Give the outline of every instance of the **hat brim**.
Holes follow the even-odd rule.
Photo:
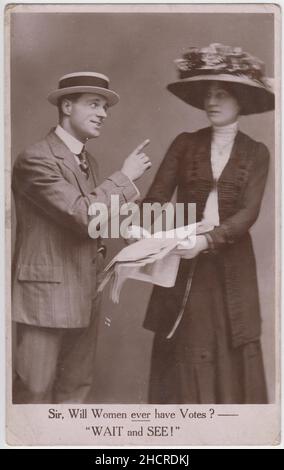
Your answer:
[[[109,106],[113,106],[113,105],[117,104],[120,98],[118,94],[111,90],[105,89],[100,87],[90,86],[74,86],[72,87],[64,88],[53,91],[48,95],[48,100],[52,105],[57,105],[59,98],[63,96],[72,94],[77,93],[92,93],[96,94],[101,95],[106,98]]]
[[[255,114],[273,110],[275,106],[274,92],[263,85],[247,78],[248,77],[241,77],[224,74],[200,75],[180,80],[170,84],[166,88],[173,94],[187,103],[199,109],[204,110],[204,102],[205,92],[208,86],[208,82],[217,81],[230,83],[233,89],[237,92],[236,94],[240,102],[241,108],[240,114],[243,115]]]

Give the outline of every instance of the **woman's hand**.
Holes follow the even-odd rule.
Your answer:
[[[205,236],[203,235],[198,235],[196,238],[196,242],[194,246],[194,247],[186,249],[175,249],[173,253],[178,255],[185,259],[190,259],[194,258],[201,252],[207,249],[208,249],[208,242]]]
[[[142,227],[134,225],[130,225],[126,230],[124,234],[122,234],[123,237],[126,244],[129,245],[134,243],[140,240],[151,237],[151,235],[147,230]]]
[[[124,241],[126,245],[130,245],[140,240],[141,239],[138,239],[133,237],[129,237],[127,238],[123,238]]]

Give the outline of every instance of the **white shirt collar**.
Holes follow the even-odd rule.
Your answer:
[[[213,126],[213,134],[216,135],[222,135],[237,134],[239,125],[238,120],[230,124],[223,126]]]
[[[84,146],[84,144],[74,137],[69,133],[61,126],[58,124],[54,132],[55,132],[57,136],[61,139],[73,154],[78,155],[80,154]]]

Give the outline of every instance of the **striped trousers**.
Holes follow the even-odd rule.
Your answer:
[[[90,324],[87,328],[49,328],[17,323],[17,343],[15,363],[15,378],[13,382],[13,403],[25,404],[40,403],[86,403],[92,384],[99,318],[99,306],[97,301]]]

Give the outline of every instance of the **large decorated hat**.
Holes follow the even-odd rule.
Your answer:
[[[167,89],[182,100],[195,107],[204,110],[204,98],[206,90],[210,81],[229,82],[232,90],[240,102],[241,108],[241,114],[245,115],[269,111],[274,109],[274,94],[269,79],[265,78],[263,62],[257,58],[243,51],[241,47],[233,47],[220,44],[210,44],[209,47],[199,48],[191,47],[185,52],[181,58],[175,61],[179,74],[179,80],[168,85]]]

